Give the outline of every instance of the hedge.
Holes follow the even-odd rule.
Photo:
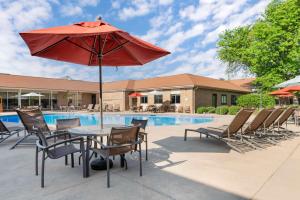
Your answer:
[[[200,114],[202,114],[208,112],[208,107],[198,107],[197,109],[197,113]]]
[[[228,110],[228,114],[231,115],[236,115],[238,113],[241,108],[240,106],[230,106]]]
[[[271,96],[266,94],[262,94],[261,97],[260,96],[260,94],[245,94],[247,95],[243,95],[239,97],[238,97],[237,101],[237,105],[242,107],[251,108],[259,108],[260,106],[260,98],[262,99],[262,107],[269,108],[274,107],[275,105],[275,101],[274,97]]]
[[[215,112],[216,114],[225,115],[228,113],[229,107],[227,106],[221,106],[217,107]]]
[[[215,113],[216,109],[215,107],[207,107],[208,110],[207,113]]]

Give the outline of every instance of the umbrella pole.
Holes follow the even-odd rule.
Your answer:
[[[100,105],[100,117],[101,123],[100,121],[101,127],[102,130],[103,128],[103,107],[102,92],[102,57],[101,52],[98,57],[99,61],[99,89]]]

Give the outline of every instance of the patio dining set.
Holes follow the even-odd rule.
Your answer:
[[[147,120],[132,119],[132,126],[116,125],[106,125],[102,128],[96,126],[92,127],[82,127],[79,118],[59,119],[57,121],[55,130],[51,130],[48,126],[41,111],[37,109],[34,110],[15,110],[21,120],[23,126],[11,126],[5,125],[0,119],[0,128],[1,138],[0,143],[12,136],[16,134],[20,137],[20,133],[24,131],[25,135],[19,139],[17,143],[13,147],[14,149],[17,145],[30,144],[34,143],[21,143],[27,139],[34,137],[36,149],[35,162],[35,174],[39,175],[39,158],[41,161],[41,187],[44,188],[45,166],[45,159],[54,159],[65,158],[65,165],[68,165],[69,156],[71,159],[71,167],[74,168],[74,154],[79,154],[79,166],[82,162],[83,176],[85,178],[90,177],[90,164],[96,160],[101,170],[107,170],[107,187],[110,187],[110,169],[113,163],[110,157],[120,156],[121,167],[127,169],[127,162],[125,155],[128,153],[138,152],[139,156],[139,173],[142,177],[142,153],[141,144],[146,143],[146,160],[148,160],[148,147],[147,134],[145,131],[147,124]],[[39,154],[42,154],[41,159]]]

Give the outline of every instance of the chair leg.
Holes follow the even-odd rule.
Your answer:
[[[68,156],[65,156],[65,165],[68,165]]]
[[[146,139],[145,143],[146,147],[146,161],[148,161],[148,140],[147,135],[145,135],[145,139]]]
[[[72,152],[71,157],[71,167],[74,168],[74,154]]]
[[[110,171],[109,160],[109,156],[106,157],[107,171],[107,188],[111,187],[110,186]]]
[[[82,154],[81,154],[78,159],[78,164],[81,165],[81,162]]]
[[[184,141],[188,140],[187,139],[187,130],[185,130],[184,137]]]
[[[139,143],[139,157],[140,171],[140,176],[142,176],[142,160],[141,147],[141,143]]]
[[[38,175],[38,149],[39,151],[38,147],[36,147],[36,151],[35,160],[35,173],[37,177]]]
[[[42,162],[41,177],[41,187],[44,188],[44,178],[45,164],[45,153],[43,150],[42,157]]]

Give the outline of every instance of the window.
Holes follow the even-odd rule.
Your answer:
[[[163,103],[163,96],[161,95],[154,95],[154,104],[159,104]]]
[[[223,94],[221,96],[221,103],[222,105],[226,105],[227,103],[227,95]]]
[[[231,95],[231,105],[236,105],[237,98],[236,95]]]
[[[178,94],[171,94],[171,104],[180,104],[180,95]]]
[[[141,104],[147,104],[148,102],[148,96],[141,96]]]

